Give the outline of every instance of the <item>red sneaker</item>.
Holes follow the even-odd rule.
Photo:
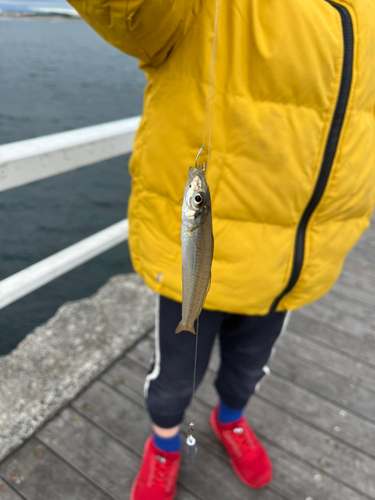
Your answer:
[[[237,475],[243,483],[253,488],[262,488],[271,482],[272,478],[272,465],[266,451],[262,445],[258,440],[244,417],[232,423],[220,423],[218,420],[218,413],[219,405],[211,412],[210,423],[214,432],[222,442],[228,453],[232,467]]]
[[[151,436],[146,442],[144,447],[142,463],[139,472],[132,485],[130,496],[130,500],[173,500],[177,488],[176,486],[181,458],[181,452],[165,452],[156,447]]]

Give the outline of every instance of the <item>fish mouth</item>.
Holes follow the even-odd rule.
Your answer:
[[[202,168],[202,167],[195,168],[191,167],[189,169],[189,182],[190,186],[188,186],[192,188],[196,191],[205,191],[206,189],[206,181],[204,172]]]
[[[189,167],[189,177],[197,175],[205,177],[204,176],[204,171],[202,167],[196,167],[198,168],[193,167]]]

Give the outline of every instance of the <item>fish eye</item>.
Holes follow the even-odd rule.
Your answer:
[[[201,195],[199,194],[198,193],[195,197],[195,202],[198,204],[200,204],[203,200]]]

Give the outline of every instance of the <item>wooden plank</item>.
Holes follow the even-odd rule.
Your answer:
[[[328,346],[351,356],[362,359],[366,356],[369,363],[375,367],[375,331],[374,334],[374,340],[371,342],[363,336],[360,339],[359,336],[353,335],[342,331],[317,319],[313,319],[306,316],[301,311],[296,311],[291,316],[290,322],[288,326],[288,330],[303,336],[307,337],[311,340]]]
[[[111,497],[105,495],[63,461],[55,455],[39,441],[35,438],[27,442],[14,454],[7,459],[0,468],[0,472],[12,486],[27,500],[106,500]]]
[[[370,245],[363,244],[365,245],[358,245],[355,249],[355,257],[361,258],[367,262],[370,268],[371,267],[375,264],[375,258],[373,255],[373,250]]]
[[[342,272],[339,279],[335,284],[331,290],[351,301],[355,301],[366,305],[370,307],[374,305],[374,295],[375,287],[371,282],[371,291],[363,287],[361,282],[359,282],[358,278],[353,276],[348,273]]]
[[[108,385],[103,382],[98,380],[93,383],[83,394],[72,403],[72,406],[79,412],[104,429],[115,438],[140,455],[142,451],[144,443],[152,431],[148,414],[142,404],[138,403],[130,404],[130,398],[126,398],[116,390],[112,390]],[[108,390],[107,394],[103,394],[103,390]]]
[[[266,446],[273,464],[273,479],[272,484],[273,488],[291,500],[298,500],[307,498],[310,496],[315,500],[363,500],[365,497],[321,472],[320,470],[302,462],[297,458],[295,458],[283,450],[277,447],[263,436],[262,440]],[[220,442],[215,437],[212,432],[208,419],[211,409],[198,399],[195,404],[195,410],[193,418],[197,423],[195,433],[199,449],[201,442],[210,448],[213,452],[226,457],[224,449]],[[188,411],[188,421],[191,416],[191,411]],[[317,482],[317,478],[322,480]]]
[[[154,341],[147,336],[147,337],[143,339],[139,342],[127,353],[127,357],[146,367],[147,369],[154,354],[155,349],[154,345]]]
[[[367,421],[350,411],[328,401],[284,379],[278,378],[272,374],[264,382],[261,386],[259,393],[262,399],[264,399],[328,433],[335,439],[337,435],[337,428],[340,428],[339,438],[346,443],[375,457],[375,424]]]
[[[144,444],[151,431],[148,416],[144,407],[112,390],[105,394],[101,391],[107,386],[98,380],[74,402],[74,407],[125,445],[140,454]],[[201,446],[197,461],[182,464],[179,482],[191,492],[200,498],[209,500],[216,498],[223,500],[244,500],[242,498],[262,500],[274,500],[282,498],[269,488],[259,491],[252,491],[238,481],[227,462],[210,453],[206,447]],[[90,405],[90,410],[87,410],[87,405]]]
[[[363,387],[352,385],[338,375],[322,370],[317,366],[309,364],[288,351],[278,349],[275,357],[270,363],[271,372],[281,375],[286,378],[299,385],[342,406],[342,409],[348,409],[375,422],[374,401],[374,394]]]
[[[144,383],[147,372],[147,368],[148,364],[145,358],[144,360],[145,366],[144,366],[126,356],[120,360],[107,372],[102,375],[101,379],[105,381],[108,384],[120,390],[124,395],[141,404],[143,404],[143,391]]]
[[[196,414],[192,416],[191,411],[186,412],[188,419],[193,417],[195,421],[199,421],[197,428],[197,437],[199,436],[207,422],[207,410],[204,412],[204,405],[209,405],[211,409],[217,403],[217,396],[212,385],[213,380],[216,375],[212,372],[208,372],[203,383],[197,392],[198,399],[196,403]],[[138,382],[135,377],[127,378],[127,371],[126,367],[129,361],[124,363],[117,363],[113,369],[118,381],[116,386],[118,390],[128,395],[130,390],[135,394],[142,384],[143,379],[146,372],[146,367],[144,367],[143,375],[141,375],[141,370],[137,370],[138,376],[142,378]],[[299,439],[298,443],[301,449],[301,443],[305,436],[309,436],[310,431],[310,427],[297,421],[288,424],[290,428],[289,433],[292,434],[294,427],[302,427],[302,437],[298,435]],[[330,436],[318,432],[322,442],[322,434],[325,439],[324,445],[327,447],[327,442],[337,438],[336,434],[331,430]],[[315,461],[311,458],[311,466],[320,469],[320,474],[325,469],[319,465],[319,461]],[[135,357],[139,360],[139,350],[146,346],[141,342],[134,350],[136,353],[138,348],[138,352]],[[281,486],[275,483],[275,488],[282,493],[286,494],[285,489],[285,485]],[[209,441],[212,440],[212,434],[210,440],[201,436],[206,445],[212,449],[212,443]],[[354,451],[349,448],[349,456],[355,460],[364,456],[360,453],[353,458],[350,454]],[[338,487],[338,498],[351,498],[347,495],[339,496],[343,493]],[[344,488],[348,488],[355,497],[361,498],[350,489],[350,484]],[[268,412],[275,412],[274,407],[269,407]],[[336,473],[340,474],[341,463],[337,468]],[[269,440],[270,438],[269,433],[263,433]],[[315,455],[319,455],[319,449],[315,449]],[[345,466],[347,470],[350,465],[346,461]],[[218,452],[217,446],[213,446],[214,451]],[[342,453],[347,453],[347,450],[340,449]],[[297,464],[293,463],[290,467],[295,468]],[[339,444],[342,448],[343,443],[339,440]],[[310,480],[313,480],[313,475],[311,472]],[[282,446],[282,444],[276,442],[277,446]],[[142,401],[141,394],[138,400]],[[344,471],[340,476],[345,476]],[[315,408],[315,411],[319,411],[319,408]],[[139,361],[145,362],[144,358]],[[275,436],[271,441],[274,443]],[[359,466],[360,467],[363,465],[362,461]],[[312,429],[313,433],[317,431]],[[367,457],[364,457],[365,461]]]
[[[375,368],[362,362],[353,360],[347,356],[321,346],[305,338],[299,336],[290,331],[277,342],[277,347],[288,351],[308,361],[320,366],[324,370],[334,373],[342,377],[350,383],[366,387],[370,390],[375,391]]]
[[[353,302],[342,296],[339,296],[332,291],[331,292],[318,301],[313,303],[305,308],[309,309],[310,315],[314,310],[315,314],[313,317],[319,317],[323,320],[336,325],[338,320],[337,316],[343,313],[346,323],[350,318],[353,325],[362,324],[368,328],[373,333],[372,327],[375,327],[375,311],[369,306]],[[323,310],[325,316],[321,316]],[[353,328],[346,324],[346,327]],[[341,320],[338,324],[343,323]]]
[[[375,495],[375,460],[348,446],[336,437],[336,446],[332,447],[328,444],[332,439],[332,435],[316,429],[270,404],[255,395],[246,410],[250,423],[258,434],[266,436],[268,440],[319,469],[328,473],[333,477],[350,487],[368,496]],[[215,377],[214,372],[208,371],[202,384],[196,393],[198,397],[212,408],[217,402],[217,396],[212,384]],[[326,467],[322,465],[321,460],[327,460],[328,464]]]
[[[367,247],[371,252],[371,247],[374,246],[374,235],[375,237],[374,227],[369,226],[371,227],[367,228],[365,232],[363,232],[354,248],[356,252],[360,249],[365,250]]]
[[[22,500],[23,497],[19,496],[9,485],[0,478],[0,500]]]
[[[130,493],[131,486],[139,468],[141,457],[118,442],[99,429],[83,416],[70,408],[65,408],[61,413],[44,427],[38,434],[38,438],[60,456],[101,488],[106,491],[115,499],[122,500]],[[175,500],[199,500],[197,497],[181,489]],[[104,388],[103,400],[108,391]]]
[[[180,475],[180,481],[192,485],[194,482],[194,487],[201,498],[207,500],[216,499],[224,500],[247,499],[251,500],[276,499],[280,500],[283,499],[288,499],[279,493],[275,493],[272,488],[269,486],[260,490],[252,490],[247,487],[240,481],[232,470],[228,461],[220,458],[210,453],[208,448],[202,444],[199,449],[199,454],[195,461],[185,462],[182,465]]]
[[[46,425],[37,435],[42,442],[84,475],[88,477],[101,488],[117,499],[122,499],[125,494],[129,494],[132,482],[136,474],[139,463],[139,457],[91,424],[83,417],[70,408],[65,408],[60,414]]]
[[[368,324],[373,325],[375,321],[375,315],[373,308],[374,303],[369,299],[365,301],[361,299],[365,294],[363,293],[361,298],[359,293],[354,297],[341,293],[333,288],[324,298],[323,302],[329,307],[333,307],[338,310],[348,312],[352,315],[364,321]]]
[[[289,500],[306,499],[310,497],[315,500],[364,500],[365,497],[359,493],[336,481],[315,468],[311,467],[292,458],[283,450],[274,446],[268,449],[271,459],[274,465],[274,477],[273,482],[283,486]]]
[[[344,285],[347,290],[350,286],[354,295],[357,290],[361,295],[357,295],[357,299],[362,300],[367,303],[373,293],[375,289],[375,271],[373,276],[368,274],[364,275],[362,273],[363,271],[359,272],[355,272],[353,268],[349,268],[343,270],[337,283]],[[364,294],[362,299],[361,293]],[[354,264],[352,267],[355,268]]]
[[[350,308],[346,311],[338,311],[327,306],[324,302],[324,300],[320,300],[301,309],[301,312],[307,317],[314,319],[319,318],[319,320],[327,324],[332,325],[336,328],[343,331],[359,337],[358,339],[365,338],[367,342],[373,342],[375,327],[375,325],[368,324],[364,321],[351,315]],[[367,356],[365,355],[363,360],[367,360]]]
[[[359,288],[364,290],[371,291],[375,285],[375,270],[364,261],[362,260],[358,262],[351,253],[349,257],[346,261],[342,272],[351,282],[355,283],[355,286]],[[341,280],[341,274],[340,277]]]
[[[360,239],[349,254],[348,258],[350,258],[353,253],[362,255],[366,257],[372,253],[374,249],[375,235],[373,228],[369,228],[361,235]]]

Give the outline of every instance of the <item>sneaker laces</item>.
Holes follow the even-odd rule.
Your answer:
[[[254,442],[242,426],[237,426],[239,427],[234,427],[232,430],[232,438],[242,451],[243,451],[249,448],[253,448],[254,446]]]
[[[171,468],[172,462],[168,460],[163,456],[161,455],[157,455],[153,477],[153,479],[155,483],[159,483],[164,486],[165,485],[169,475],[171,471]]]

